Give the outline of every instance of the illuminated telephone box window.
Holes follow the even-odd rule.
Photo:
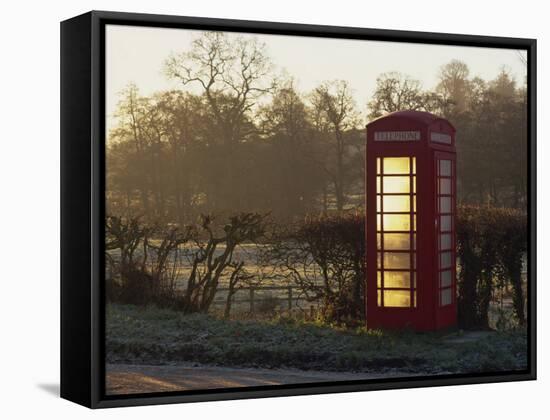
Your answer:
[[[376,194],[377,206],[377,305],[387,307],[415,307],[415,302],[415,234],[415,189],[416,180],[415,175],[416,161],[415,157],[387,157],[377,159],[377,190]]]
[[[455,162],[455,129],[448,121],[424,112],[404,111],[389,114],[372,122],[367,126],[366,215],[367,281],[367,326],[373,328],[411,328],[419,330],[432,330],[453,326],[456,322],[456,290],[455,233],[454,229],[456,177]]]

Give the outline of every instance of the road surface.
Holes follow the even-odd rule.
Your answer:
[[[290,369],[265,369],[243,368],[231,368],[212,366],[200,366],[188,364],[154,366],[148,365],[108,364],[106,371],[106,390],[108,395],[123,394],[195,390],[289,384],[383,378],[408,375],[400,374],[379,374],[305,371]]]

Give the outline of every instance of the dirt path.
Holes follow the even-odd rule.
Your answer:
[[[157,392],[208,389],[271,385],[366,379],[372,379],[384,377],[397,376],[397,374],[383,374],[347,373],[273,369],[229,368],[212,366],[178,365],[165,365],[161,366],[143,365],[107,364],[107,370],[106,381],[107,395]]]

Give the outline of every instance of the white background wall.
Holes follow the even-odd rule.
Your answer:
[[[398,0],[371,2],[350,0],[302,2],[294,0],[260,1],[231,0],[187,1],[154,0],[49,2],[3,1],[0,28],[0,145],[0,262],[0,417],[6,419],[29,418],[186,418],[261,419],[326,418],[436,418],[441,419],[486,418],[511,419],[547,416],[549,411],[548,322],[549,312],[547,279],[550,271],[545,265],[548,246],[543,237],[550,232],[548,217],[550,167],[548,105],[550,28],[545,2],[527,0],[514,2],[457,0],[451,2]],[[90,411],[56,397],[59,364],[59,21],[92,9],[168,14],[441,32],[538,38],[539,63],[538,80],[539,243],[538,256],[539,262],[539,380],[534,382],[499,384],[283,398]]]

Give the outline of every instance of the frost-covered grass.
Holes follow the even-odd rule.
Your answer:
[[[472,342],[456,342],[461,333],[417,333],[409,332],[391,333],[360,328],[356,329],[343,329],[328,325],[281,318],[265,321],[229,321],[202,314],[185,315],[168,309],[109,304],[107,308],[107,336],[106,341],[107,361],[111,363],[166,364],[186,361],[227,366],[275,368],[291,368],[340,371],[424,373],[431,374],[520,370],[526,368],[527,346],[525,331],[514,331],[489,333]]]

